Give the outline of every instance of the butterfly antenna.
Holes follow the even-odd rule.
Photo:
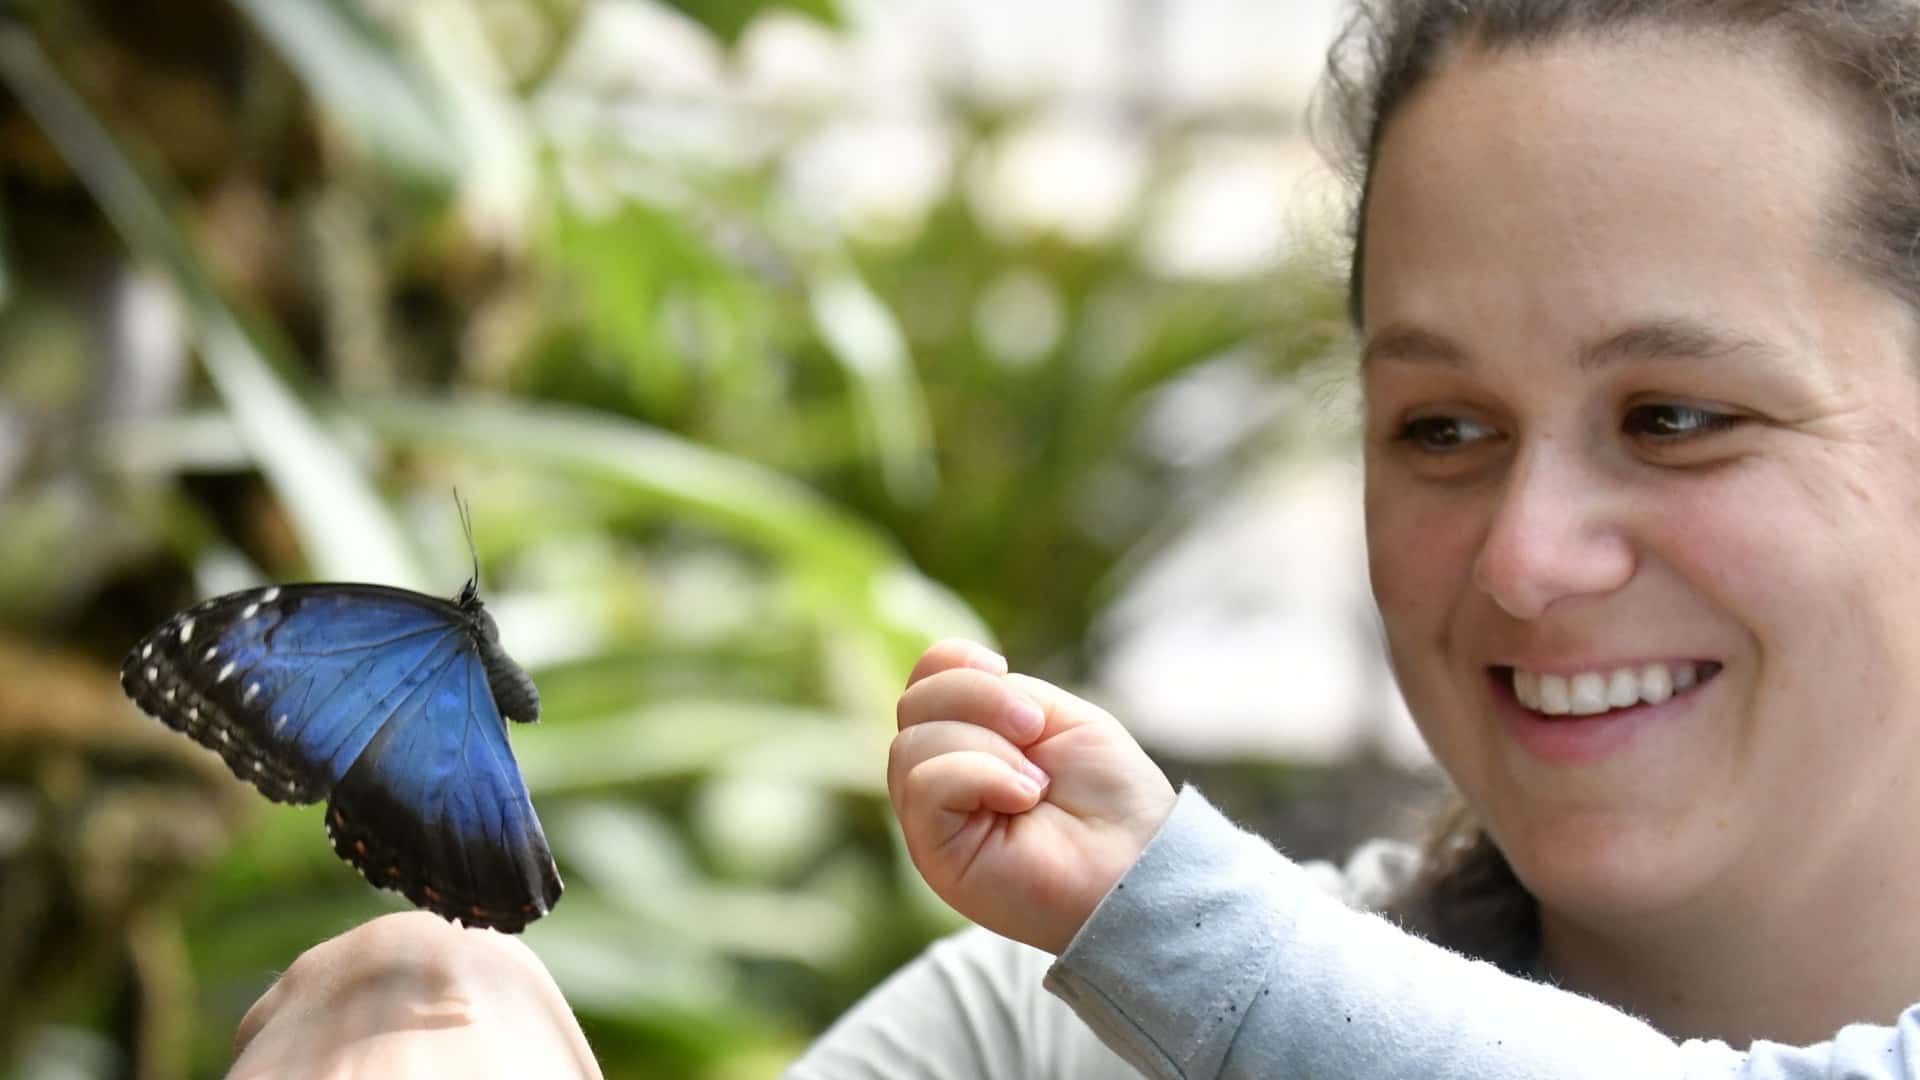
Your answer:
[[[456,486],[453,492],[457,509],[469,547],[472,566],[472,573],[463,595],[470,596],[477,595],[480,570],[478,561],[477,550],[473,532],[470,507],[459,495]]]

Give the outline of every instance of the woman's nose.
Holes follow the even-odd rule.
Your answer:
[[[1574,597],[1605,595],[1625,585],[1634,571],[1634,553],[1618,518],[1622,496],[1575,462],[1547,451],[1521,455],[1506,478],[1473,569],[1473,582],[1509,614],[1520,619],[1539,619],[1555,604]]]

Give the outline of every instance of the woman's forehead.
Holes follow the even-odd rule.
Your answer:
[[[1841,112],[1810,95],[1791,59],[1745,50],[1633,38],[1462,54],[1407,103],[1386,129],[1369,191],[1363,264],[1367,330],[1402,320],[1425,326],[1438,316],[1512,318],[1531,305],[1542,319],[1565,318],[1585,307],[1599,315],[1658,308],[1662,297],[1695,289],[1723,297],[1745,292],[1757,303],[1783,303],[1820,263],[1835,263],[1830,207],[1839,200],[1853,130]]]

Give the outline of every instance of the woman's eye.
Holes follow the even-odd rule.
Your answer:
[[[1441,453],[1457,450],[1474,442],[1493,436],[1493,429],[1464,417],[1443,415],[1413,417],[1403,423],[1395,437],[1396,441],[1407,443],[1424,452]]]
[[[1739,423],[1739,417],[1696,406],[1666,403],[1635,406],[1628,411],[1622,426],[1627,433],[1657,440],[1697,437],[1728,429]]]

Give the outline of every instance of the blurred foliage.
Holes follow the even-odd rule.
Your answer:
[[[957,185],[910,234],[861,239],[810,216],[779,182],[780,154],[827,118],[795,115],[762,153],[717,159],[582,123],[562,106],[567,59],[597,0],[172,0],[20,0],[0,6],[0,716],[0,1056],[28,1075],[218,1075],[239,1015],[299,950],[393,905],[332,858],[316,808],[272,807],[119,698],[112,669],[137,634],[199,596],[268,580],[373,579],[452,595],[468,571],[450,488],[471,499],[488,605],[543,690],[546,721],[514,741],[569,886],[560,908],[526,935],[572,999],[611,1076],[769,1076],[864,989],[953,923],[913,876],[884,814],[883,763],[894,694],[919,649],[946,633],[994,638],[1027,669],[1069,680],[1084,672],[1086,628],[1119,572],[1274,437],[1256,429],[1204,463],[1168,460],[1139,435],[1143,418],[1170,386],[1210,365],[1237,363],[1274,382],[1325,354],[1341,333],[1338,298],[1308,267],[1207,284],[1167,280],[1142,267],[1132,229],[1101,243],[987,228]],[[670,4],[724,49],[771,6],[837,25],[827,0]],[[960,155],[990,143],[1007,116],[956,100]],[[981,328],[1008,300],[1049,328],[1016,348]]]

